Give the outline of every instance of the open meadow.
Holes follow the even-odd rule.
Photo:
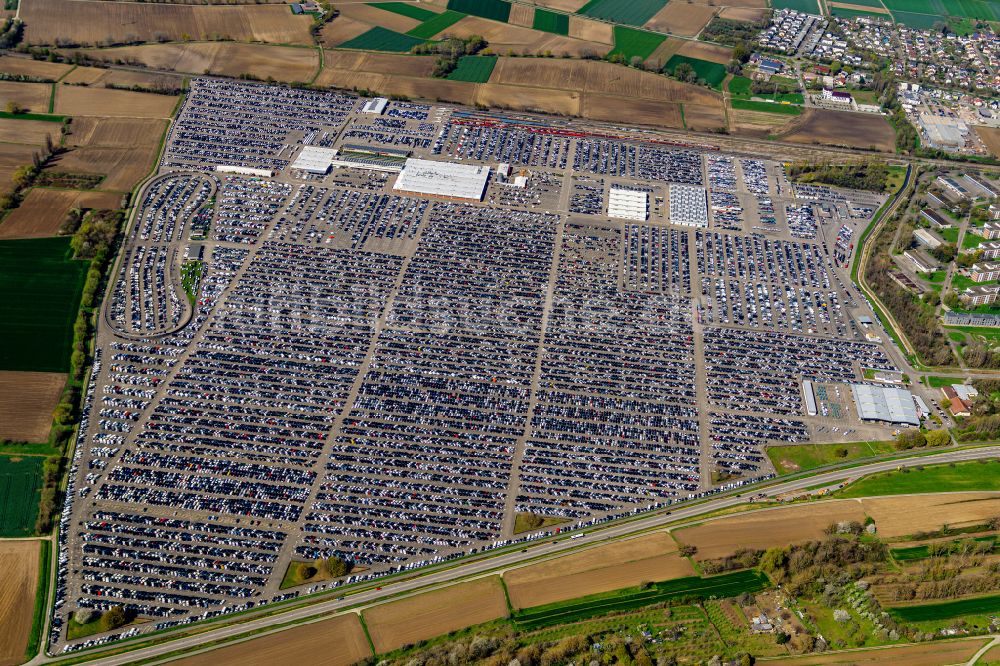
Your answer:
[[[114,209],[119,207],[121,195],[111,192],[100,192],[42,188],[34,187],[28,193],[22,203],[7,216],[0,225],[0,240],[24,238],[39,238],[55,236],[70,210],[75,208],[86,209]]]
[[[0,578],[0,666],[12,666],[23,663],[31,629],[38,574],[39,558],[39,543],[38,540],[0,541],[0,569],[4,573]]]
[[[248,664],[309,664],[320,663],[326,666],[348,666],[372,655],[357,614],[350,613],[333,618],[299,626],[261,637],[187,657],[170,663],[176,666],[244,666]]]
[[[68,237],[0,241],[0,299],[5,309],[4,326],[0,331],[0,370],[14,370],[48,372],[68,372],[74,323],[89,262],[72,259]]]
[[[838,493],[837,497],[858,497],[923,493],[971,491],[1000,491],[1000,461],[989,461],[985,463],[977,462],[969,462],[950,465],[936,465],[902,471],[891,471],[867,476],[851,484]]]
[[[25,537],[34,534],[39,505],[45,457],[34,455],[19,456],[8,454],[0,456],[0,498],[4,498],[0,506],[0,537]]]
[[[25,24],[25,42],[32,45],[54,45],[107,46],[133,41],[181,41],[186,39],[203,40],[222,38],[246,42],[255,41],[271,43],[311,45],[310,31],[311,17],[306,15],[294,16],[286,5],[204,6],[126,2],[103,2],[91,0],[32,0],[21,7],[21,17]]]
[[[272,78],[284,82],[309,82],[319,66],[318,54],[314,49],[226,42],[200,42],[196,43],[153,44],[84,51],[89,57],[111,61],[121,60],[141,64],[147,67],[189,74],[201,74],[208,73],[221,76],[238,77],[248,73],[262,79]]]
[[[865,149],[873,148],[887,152],[894,150],[895,142],[895,133],[886,119],[881,115],[819,109],[807,109],[800,117],[781,132],[777,137],[781,141],[804,144],[840,146]]]
[[[694,571],[689,561],[678,555],[676,543],[664,531],[649,535],[594,548],[570,555],[507,571],[503,576],[513,608],[525,608],[638,585],[645,581],[665,580],[693,575]]]
[[[0,371],[0,440],[35,442],[43,442],[48,440],[52,419],[52,413],[60,399],[67,378],[65,374],[59,373]]]
[[[366,609],[363,615],[376,650],[380,653],[390,651],[406,644],[432,638],[459,629],[507,616],[506,600],[498,577],[489,577],[456,584],[442,589],[419,594]]]

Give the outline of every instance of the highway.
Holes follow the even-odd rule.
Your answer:
[[[831,471],[795,480],[775,483],[762,489],[749,486],[738,494],[721,496],[688,507],[659,512],[628,522],[616,522],[586,530],[586,537],[572,540],[567,537],[556,537],[525,546],[523,550],[516,550],[494,556],[480,557],[442,571],[430,571],[426,574],[395,582],[388,581],[379,589],[372,589],[349,595],[343,599],[331,599],[271,616],[220,627],[197,635],[171,640],[118,655],[97,659],[93,663],[111,666],[128,664],[140,660],[154,660],[172,652],[183,651],[187,657],[204,644],[234,637],[251,631],[264,632],[272,625],[323,619],[349,608],[353,612],[364,606],[375,604],[390,596],[395,597],[433,586],[440,587],[472,577],[499,573],[540,556],[552,556],[590,544],[620,538],[682,520],[694,519],[705,514],[746,502],[746,495],[761,493],[771,497],[826,484],[831,485],[872,473],[906,467],[1000,457],[1000,446],[990,446],[872,463],[852,468]],[[38,656],[28,664],[49,664],[60,659]]]

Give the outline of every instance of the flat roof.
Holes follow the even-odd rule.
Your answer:
[[[304,146],[292,164],[290,168],[315,173],[325,173],[329,170],[336,155],[337,151],[333,149],[310,146]]]
[[[612,186],[609,191],[608,217],[645,221],[648,217],[648,196],[647,192]]]
[[[393,189],[404,192],[443,196],[453,198],[481,200],[485,189],[490,170],[488,166],[467,165],[451,162],[445,162],[408,158],[395,184]]]
[[[862,384],[852,384],[851,388],[859,418],[863,420],[874,420],[897,424],[920,425],[911,391],[902,388]]]

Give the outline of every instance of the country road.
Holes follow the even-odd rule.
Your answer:
[[[186,657],[197,651],[201,645],[235,637],[248,632],[266,632],[271,625],[320,620],[343,611],[355,612],[361,608],[378,603],[387,597],[395,597],[430,587],[443,587],[463,579],[502,572],[524,562],[578,548],[585,544],[623,537],[685,519],[691,519],[714,511],[746,502],[744,495],[761,492],[770,497],[825,484],[832,484],[872,473],[904,467],[1000,457],[1000,445],[957,451],[946,451],[938,454],[878,462],[852,468],[827,472],[790,481],[776,483],[761,490],[749,487],[738,494],[727,495],[685,508],[676,508],[668,512],[658,512],[645,518],[586,530],[586,537],[574,540],[564,537],[528,545],[524,549],[474,560],[466,564],[397,582],[386,581],[379,589],[372,589],[350,595],[343,599],[331,599],[271,616],[213,629],[195,636],[185,637],[114,656],[94,659],[93,663],[111,666],[128,664],[141,660],[151,660],[182,650]],[[39,656],[27,663],[34,666],[54,662],[60,659]]]

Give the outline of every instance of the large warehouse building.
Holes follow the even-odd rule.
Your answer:
[[[394,190],[402,194],[419,195],[431,195],[458,200],[473,200],[478,201],[482,199],[490,172],[490,168],[486,166],[465,165],[451,162],[443,162],[410,158],[406,162],[395,183]]]
[[[896,424],[903,424],[916,426],[920,424],[915,403],[911,392],[901,388],[863,384],[852,384],[851,389],[859,418],[864,421],[878,421]]]
[[[648,220],[648,193],[631,189],[616,186],[612,186],[609,191],[608,217],[643,221]]]

